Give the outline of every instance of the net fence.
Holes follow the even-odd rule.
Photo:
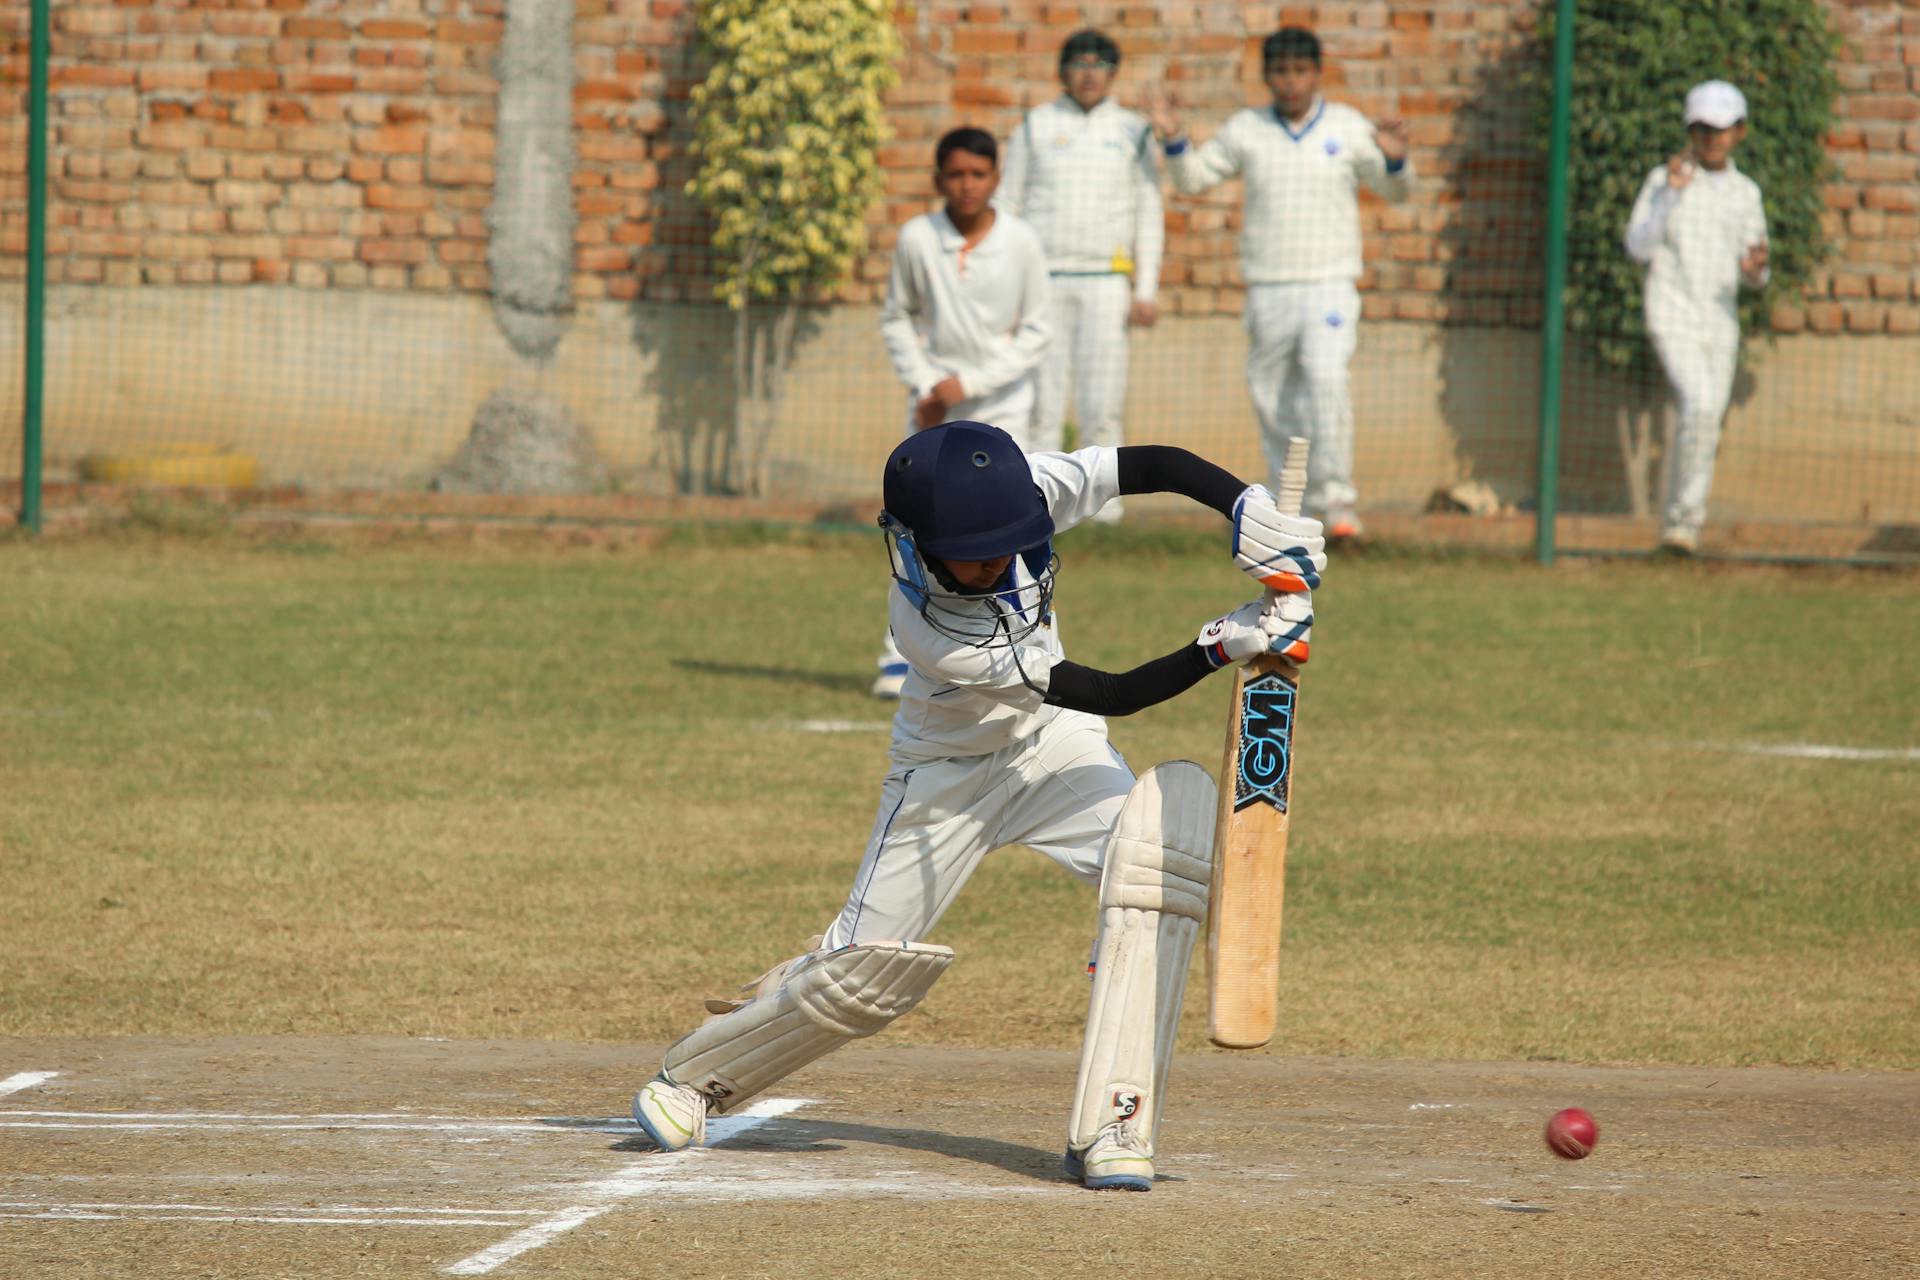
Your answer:
[[[1538,500],[1550,11],[1531,3],[982,3],[891,11],[897,81],[886,93],[866,245],[842,280],[794,306],[762,301],[742,315],[715,298],[724,270],[710,205],[688,191],[699,165],[694,88],[711,72],[698,4],[679,0],[61,3],[52,15],[45,473],[56,497],[67,484],[148,480],[314,504],[432,505],[457,495],[530,495],[616,516],[687,509],[868,518],[880,465],[925,389],[883,341],[884,307],[905,227],[941,208],[935,143],[948,129],[977,126],[1027,167],[1003,210],[1044,231],[1048,307],[1066,386],[1064,437],[1187,445],[1250,479],[1265,477],[1267,432],[1312,434],[1328,462],[1323,507],[1350,499],[1371,532],[1528,545]],[[1914,553],[1920,524],[1920,24],[1909,5],[1813,7],[1837,41],[1816,60],[1831,72],[1831,108],[1816,132],[1818,173],[1792,169],[1785,144],[1814,119],[1798,85],[1782,93],[1748,77],[1751,125],[1735,164],[1761,184],[1775,274],[1747,300],[1699,523],[1703,551],[1871,558]],[[1582,3],[1577,21],[1559,544],[1574,551],[1653,548],[1668,523],[1677,388],[1648,331],[1637,262],[1624,244],[1639,189],[1688,139],[1681,106],[1692,83],[1739,79],[1765,51],[1709,65],[1642,0]],[[28,8],[0,3],[0,311],[6,349],[17,352],[24,324]],[[1073,33],[1094,27],[1112,39],[1111,101],[1144,114],[1157,99],[1189,138],[1181,157],[1108,155],[1139,119],[1077,114],[1063,94],[1060,51]],[[1266,41],[1283,26],[1312,30],[1321,46],[1320,100],[1296,116],[1276,111]],[[916,295],[912,323],[934,327],[1015,287],[992,252],[947,256],[967,301]],[[1162,205],[1160,260],[1135,235],[1089,263],[1087,235],[1112,231],[1134,207],[1128,162],[1153,164]],[[22,365],[0,366],[0,481],[20,479]],[[1031,426],[1031,410],[972,368],[963,404]],[[1783,0],[1699,7],[1775,26]],[[1127,520],[1155,521],[1181,509],[1153,498],[1128,504]],[[1338,465],[1343,414],[1351,415],[1351,465]]]

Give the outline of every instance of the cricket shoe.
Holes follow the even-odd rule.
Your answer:
[[[1119,1124],[1105,1128],[1085,1151],[1077,1151],[1069,1147],[1065,1155],[1064,1166],[1068,1175],[1094,1190],[1114,1189],[1146,1192],[1152,1189],[1154,1170],[1151,1158],[1143,1154],[1131,1143]]]
[[[872,696],[880,699],[897,700],[902,696],[902,692],[909,668],[906,662],[883,663],[870,691]]]
[[[1336,508],[1326,514],[1324,529],[1326,539],[1331,544],[1360,541],[1364,536],[1364,526],[1355,512],[1350,508]]]
[[[648,1082],[633,1099],[632,1112],[637,1123],[662,1151],[670,1152],[702,1144],[705,1138],[707,1098],[694,1088],[673,1083],[662,1075]]]
[[[1694,530],[1681,526],[1673,526],[1664,530],[1661,535],[1658,551],[1666,555],[1682,557],[1692,556],[1697,548],[1698,536]]]

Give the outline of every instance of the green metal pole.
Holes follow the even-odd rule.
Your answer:
[[[21,525],[35,535],[42,530],[42,427],[45,304],[46,212],[47,197],[48,71],[50,43],[50,0],[31,0],[31,30],[28,173],[27,284],[26,294]]]
[[[1553,52],[1553,94],[1548,169],[1548,202],[1539,415],[1536,556],[1541,565],[1554,563],[1557,511],[1568,245],[1567,241],[1568,181],[1575,0],[1557,0]]]

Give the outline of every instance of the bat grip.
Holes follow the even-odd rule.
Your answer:
[[[1307,437],[1293,436],[1288,439],[1286,452],[1275,497],[1275,507],[1284,514],[1297,515],[1301,512],[1306,484],[1310,441]],[[1264,593],[1267,603],[1273,601],[1280,593],[1271,588],[1266,588]]]

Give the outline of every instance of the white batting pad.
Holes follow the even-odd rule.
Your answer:
[[[712,1111],[722,1113],[852,1039],[873,1035],[915,1006],[954,959],[952,949],[937,945],[884,941],[803,955],[790,962],[778,987],[704,1024],[667,1050],[664,1065],[668,1079],[706,1093]]]
[[[1090,1009],[1069,1136],[1071,1149],[1084,1151],[1104,1128],[1118,1122],[1129,1131],[1130,1145],[1152,1156],[1193,946],[1206,918],[1217,803],[1216,785],[1207,771],[1191,761],[1171,761],[1147,771],[1131,789],[1108,840],[1100,897],[1101,918]]]

